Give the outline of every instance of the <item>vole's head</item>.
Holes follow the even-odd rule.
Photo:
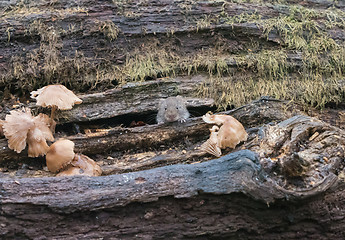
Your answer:
[[[174,122],[179,120],[188,118],[189,117],[189,113],[186,107],[184,99],[180,96],[176,96],[178,97],[170,97],[161,101],[159,106],[159,110],[161,114],[162,113],[165,120],[165,122]]]

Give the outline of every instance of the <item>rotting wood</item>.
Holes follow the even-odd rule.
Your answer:
[[[75,151],[88,155],[105,153],[108,151],[122,151],[128,149],[137,149],[150,146],[157,146],[161,144],[183,139],[188,136],[189,139],[198,138],[207,138],[210,126],[202,121],[201,117],[190,118],[185,124],[178,124],[148,125],[140,127],[130,128],[126,128],[116,127],[103,132],[99,132],[90,136],[86,134],[82,134],[64,137],[75,142]],[[224,113],[230,113],[247,127],[253,127],[273,121],[282,121],[296,114],[303,113],[294,104],[295,110],[291,104],[291,110],[286,102],[267,99],[264,98],[234,110],[229,111]],[[27,158],[26,150],[18,154],[8,148],[6,139],[0,139],[0,147],[2,150],[0,153],[0,161],[16,161]]]
[[[40,178],[6,179],[0,180],[2,188],[1,203],[22,203],[47,206],[54,211],[68,213],[81,210],[95,210],[101,208],[108,208],[125,205],[133,201],[147,202],[154,201],[163,196],[174,196],[178,198],[195,196],[200,191],[205,193],[220,194],[229,194],[235,192],[242,192],[258,200],[269,203],[281,198],[292,199],[301,199],[322,193],[337,183],[338,178],[336,168],[344,158],[345,132],[312,118],[298,115],[275,125],[274,131],[270,126],[264,128],[267,134],[259,138],[257,145],[262,147],[255,151],[243,150],[229,154],[218,159],[202,163],[189,165],[175,165],[148,170],[104,177],[72,178]],[[310,186],[300,186],[296,189],[291,190],[279,185],[276,180],[265,171],[261,171],[260,159],[265,160],[274,153],[263,146],[265,144],[282,150],[287,149],[294,149],[295,154],[304,155],[312,166],[306,171],[314,173],[312,177],[315,182]],[[321,141],[305,142],[311,129],[324,131],[325,136],[320,136]],[[319,157],[315,154],[323,155],[327,152],[329,161],[322,163],[318,162]],[[297,142],[304,142],[305,148],[296,149]],[[54,191],[41,191],[47,183]],[[336,146],[330,146],[330,142],[334,142],[334,138],[340,139]],[[286,139],[284,134],[291,131],[291,139]],[[308,156],[303,153],[312,151],[314,155]],[[277,139],[284,140],[284,144],[273,144],[280,143]],[[286,152],[287,157],[292,156],[291,152]],[[28,197],[27,193],[29,188],[32,192]],[[317,176],[313,171],[323,173]],[[99,207],[99,199],[102,199],[102,203]]]
[[[99,177],[84,177],[0,179],[1,233],[4,237],[23,235],[33,238],[40,234],[48,237],[61,236],[69,232],[55,226],[70,223],[83,224],[86,228],[73,228],[75,236],[92,236],[105,237],[110,235],[128,239],[139,233],[146,236],[157,237],[168,236],[164,234],[166,227],[160,223],[177,226],[179,230],[183,229],[187,221],[188,230],[181,235],[181,231],[168,231],[170,237],[209,235],[216,238],[220,234],[224,236],[257,238],[253,232],[274,240],[272,230],[284,227],[285,231],[279,232],[279,236],[284,236],[288,239],[294,239],[296,228],[303,232],[307,219],[317,220],[308,231],[316,236],[335,236],[339,240],[344,233],[331,231],[344,222],[342,205],[323,207],[325,202],[341,203],[345,197],[342,193],[344,187],[344,168],[337,166],[344,158],[345,132],[314,118],[299,115],[278,123],[258,128],[258,137],[245,144],[250,150],[241,150],[213,160],[196,164],[180,164],[136,172]],[[310,161],[310,166],[306,169],[306,173],[301,180],[310,181],[311,176],[316,181],[310,185],[304,185],[294,181],[287,184],[268,167],[266,163],[274,158],[278,158],[279,151],[286,151],[286,156],[281,156],[280,160],[292,155],[289,149]],[[54,224],[44,227],[41,232],[34,231],[42,220],[30,221],[37,218],[37,209],[48,219],[54,219]],[[220,212],[226,213],[222,219],[227,222],[227,227],[218,224],[210,229],[201,222],[219,218]],[[329,161],[320,162],[315,154],[321,155],[327,153]],[[187,220],[182,214],[194,215],[194,220]],[[146,227],[146,221],[155,227],[153,232]],[[287,208],[286,214],[280,214],[281,208]],[[321,132],[318,136],[311,138],[316,131]],[[121,224],[114,219],[121,217]],[[244,233],[239,229],[246,229],[249,233]],[[331,212],[333,217],[324,217]],[[108,228],[110,221],[114,229]],[[167,217],[173,213],[176,218]],[[237,221],[229,221],[236,216]],[[238,221],[243,222],[238,229]],[[314,155],[304,153],[312,151]],[[218,205],[218,210],[212,211]],[[97,233],[91,230],[97,228]],[[322,174],[317,175],[315,170]],[[100,222],[95,221],[95,216]]]
[[[186,97],[187,107],[212,107],[215,102],[211,99],[203,99],[194,97],[195,86],[201,83],[205,80],[205,76],[198,75],[191,77],[180,77],[169,79],[158,79],[154,81],[147,81],[143,82],[129,83],[123,86],[99,93],[81,95],[77,96],[84,101],[79,105],[75,105],[72,110],[62,111],[57,111],[58,123],[85,122],[94,120],[105,119],[128,114],[143,114],[147,112],[152,112],[157,111],[158,105],[160,98],[165,98],[169,96],[180,95]],[[34,101],[28,106],[35,111],[42,111],[42,108],[37,110],[37,107]],[[3,119],[8,112],[2,111],[0,114],[0,118]]]
[[[201,50],[215,47],[216,43],[220,42],[232,53],[242,53],[248,43],[254,39],[270,47],[281,44],[280,34],[272,31],[267,38],[261,27],[254,23],[245,23],[225,24],[219,23],[215,20],[211,21],[199,29],[197,23],[208,18],[217,20],[220,15],[239,16],[243,13],[258,14],[264,19],[275,17],[286,13],[287,9],[271,4],[264,5],[256,4],[240,4],[227,1],[178,1],[173,3],[162,1],[151,1],[149,4],[139,0],[131,1],[98,1],[91,3],[90,1],[72,2],[63,0],[52,4],[48,1],[30,2],[18,7],[13,2],[5,1],[0,2],[4,10],[0,16],[4,19],[0,24],[0,50],[1,54],[0,61],[0,75],[5,76],[11,71],[13,57],[24,58],[28,57],[33,49],[40,49],[41,40],[46,41],[40,32],[30,31],[30,26],[37,18],[49,28],[53,26],[59,34],[62,47],[58,47],[59,55],[61,62],[64,57],[73,59],[78,51],[89,63],[86,68],[91,68],[95,71],[99,70],[93,64],[103,64],[109,66],[121,66],[126,60],[127,53],[137,47],[158,40],[161,46],[168,42],[179,55],[184,53],[192,55]],[[109,40],[101,30],[103,25],[107,21],[112,23],[120,30],[115,41]],[[318,1],[286,1],[292,4],[300,4],[306,7],[326,8],[330,5],[329,0],[322,4]],[[35,70],[22,69],[21,71],[31,77],[36,77],[44,72],[44,68],[39,61]],[[338,40],[344,40],[344,36],[333,29],[327,29],[328,35]],[[71,83],[76,89],[78,84],[64,78],[65,83]],[[65,66],[61,71],[66,72],[70,71],[69,66]],[[8,78],[15,84],[16,75]],[[334,2],[332,5],[341,7],[342,3]],[[235,62],[228,59],[228,64],[233,65]],[[23,14],[18,14],[15,10],[22,10]],[[114,75],[112,79],[107,77],[107,81],[114,81]],[[80,69],[72,68],[73,72]],[[47,9],[47,11],[40,11],[40,9]],[[289,60],[301,60],[292,58]]]

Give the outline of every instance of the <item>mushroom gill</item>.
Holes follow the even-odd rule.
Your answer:
[[[200,149],[217,157],[220,157],[221,155],[221,150],[218,145],[218,133],[219,127],[215,126],[214,126],[210,129],[209,129],[211,133],[209,139],[200,146]]]
[[[41,119],[45,119],[44,114],[34,117],[31,114],[31,110],[28,108],[24,108],[20,110],[12,110],[9,115],[6,115],[6,119],[4,122],[3,127],[4,135],[8,140],[8,144],[9,148],[19,153],[26,147],[26,144],[28,144],[28,157],[36,157],[45,155],[48,149],[48,144],[47,146],[46,140],[53,141],[54,138],[46,122]]]

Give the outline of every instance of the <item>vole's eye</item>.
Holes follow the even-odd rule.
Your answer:
[[[176,107],[177,111],[179,108],[180,107]]]
[[[167,109],[168,108],[165,108],[165,112]]]

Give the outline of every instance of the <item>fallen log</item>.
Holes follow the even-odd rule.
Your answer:
[[[91,134],[81,134],[69,136],[59,136],[72,140],[75,144],[76,152],[81,152],[87,155],[99,154],[111,151],[123,151],[127,149],[136,149],[158,146],[162,144],[169,143],[186,138],[187,137],[192,140],[195,139],[206,138],[209,134],[209,125],[203,122],[200,116],[189,120],[184,124],[145,125],[145,126],[132,128],[116,127],[112,129],[107,129],[102,132],[98,132]],[[230,113],[236,118],[240,120],[245,126],[250,127],[258,126],[260,124],[267,123],[273,121],[280,121],[302,112],[298,108],[289,110],[287,102],[267,99],[263,99],[225,113]],[[28,158],[26,151],[18,154],[8,148],[7,144],[7,140],[3,138],[0,141],[0,147],[2,150],[0,153],[0,162],[5,161],[16,161]]]
[[[337,229],[345,222],[340,204],[324,207],[326,203],[342,202],[345,198],[342,192],[345,186],[343,181],[344,171],[339,165],[344,158],[345,132],[313,118],[302,116],[296,116],[271,126],[262,126],[258,131],[258,137],[245,145],[255,151],[242,150],[211,161],[189,165],[175,165],[136,172],[99,177],[81,177],[0,179],[1,232],[2,237],[49,238],[64,237],[74,231],[74,236],[93,237],[110,237],[129,239],[139,235],[148,238],[179,238],[208,236],[213,238],[224,237],[260,239],[276,239],[278,235],[287,239],[308,235],[342,238],[345,234]],[[286,156],[280,155],[277,162],[283,162],[294,153],[310,163],[297,181],[285,183],[281,179],[291,180],[289,175],[277,175],[276,169],[284,170],[285,166],[267,167],[267,161],[273,161],[279,151],[285,151]],[[329,161],[320,162],[316,155],[327,152]],[[310,185],[302,184],[310,180],[311,174],[315,182]],[[318,130],[321,134],[311,139],[310,134],[314,135]],[[52,225],[43,224],[48,218]],[[272,231],[283,228],[284,231]],[[306,156],[306,152],[314,152]],[[316,176],[316,172],[323,173]],[[42,231],[35,231],[38,227]]]
[[[206,107],[212,107],[215,102],[211,99],[204,99],[192,97],[194,93],[194,87],[204,81],[206,77],[201,75],[190,77],[181,77],[165,79],[159,79],[152,81],[129,83],[123,86],[108,90],[104,92],[80,95],[78,96],[83,102],[79,105],[75,105],[72,110],[64,111],[58,111],[58,123],[85,122],[102,119],[106,119],[128,114],[138,114],[153,113],[157,112],[158,104],[160,99],[175,95],[180,95],[186,97],[187,105],[190,108],[197,107],[201,108]],[[37,107],[35,101],[32,100],[31,104],[26,105],[34,111],[49,113],[50,110],[39,108]],[[6,114],[9,114],[9,111],[2,111],[0,114],[0,119],[5,119]]]

